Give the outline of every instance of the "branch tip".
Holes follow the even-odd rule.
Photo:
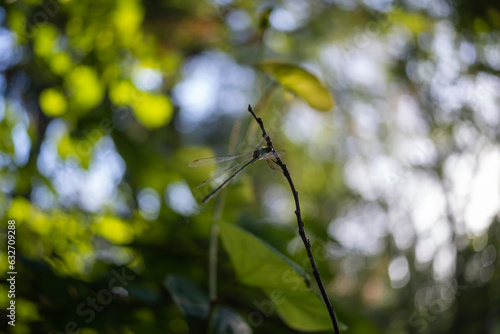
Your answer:
[[[323,284],[312,253],[310,242],[306,235],[304,228],[304,223],[301,216],[299,198],[292,179],[286,165],[282,162],[280,157],[275,153],[276,163],[281,169],[290,186],[295,202],[296,207],[295,214],[297,219],[299,234],[300,235],[307,252],[311,264],[312,270],[322,297],[332,322],[335,334],[340,334],[340,332],[333,307],[329,299]],[[273,152],[277,151],[274,148],[270,137],[265,130],[264,124],[261,118],[256,116],[250,104],[248,106],[248,110],[259,125],[262,131],[262,135],[266,140],[268,148],[271,148]]]

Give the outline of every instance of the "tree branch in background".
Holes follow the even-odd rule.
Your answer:
[[[300,235],[305,246],[311,265],[313,273],[325,304],[327,308],[336,334],[340,333],[337,321],[333,307],[328,297],[321,279],[319,271],[312,253],[310,242],[306,235],[304,228],[304,223],[301,216],[299,197],[289,172],[286,166],[282,161],[274,148],[271,139],[265,129],[264,124],[261,118],[256,116],[250,104],[248,110],[259,125],[262,131],[262,136],[266,139],[267,147],[271,148],[277,164],[281,169],[289,184],[294,197],[296,208],[295,213],[297,220]]]

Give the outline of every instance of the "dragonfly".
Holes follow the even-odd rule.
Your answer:
[[[282,155],[285,151],[276,152],[270,147],[263,147],[259,149],[257,148],[263,143],[260,143],[254,151],[238,154],[214,157],[199,159],[195,160],[189,164],[189,167],[199,167],[222,163],[240,158],[245,157],[242,161],[220,172],[206,180],[196,187],[199,188],[229,172],[241,166],[221,184],[209,194],[203,198],[202,203],[205,203],[213,197],[241,172],[254,163],[260,160],[265,159],[272,168],[277,169],[271,165],[273,160],[274,154]]]

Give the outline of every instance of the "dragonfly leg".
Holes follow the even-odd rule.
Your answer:
[[[272,169],[275,170],[282,172],[282,170],[273,166],[273,160],[269,159],[266,159],[267,162]]]

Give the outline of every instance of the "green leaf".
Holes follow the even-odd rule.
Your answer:
[[[81,65],[74,68],[68,76],[67,84],[67,88],[72,94],[70,99],[73,103],[74,107],[85,113],[97,107],[102,101],[104,97],[104,88],[100,79],[99,74],[95,68],[91,66],[85,66]]]
[[[318,110],[327,111],[331,109],[334,105],[334,100],[330,93],[320,81],[317,77],[304,69],[294,65],[290,64],[273,61],[266,61],[258,66],[263,70],[272,78],[288,89],[292,91],[298,96],[305,100],[310,106]]]
[[[59,88],[47,88],[40,93],[39,102],[41,110],[49,117],[54,117],[63,115],[67,110],[67,104],[66,99],[64,95]]]
[[[220,223],[222,242],[230,258],[240,282],[247,285],[264,288],[270,288],[285,289],[297,291],[310,291],[308,285],[306,274],[299,266],[287,258],[265,242],[244,230],[234,225],[226,223]]]
[[[193,282],[181,276],[173,275],[168,275],[165,280],[165,285],[170,292],[175,302],[186,316],[187,317],[193,317],[203,319],[208,319],[209,311],[209,300],[205,293],[198,288]]]
[[[242,229],[234,225],[226,223],[220,223],[221,239],[235,269],[237,277],[241,283],[262,288],[270,299],[261,305],[270,316],[275,310],[287,325],[292,329],[312,331],[331,330],[333,327],[327,310],[324,304],[316,294],[310,289],[305,277],[304,271],[297,265],[262,240]]]
[[[169,98],[166,96],[147,93],[142,93],[141,101],[136,103],[132,109],[133,112],[137,120],[143,125],[152,129],[157,128],[169,123],[173,116],[173,106]]]
[[[320,331],[334,329],[327,310],[324,304],[316,294],[311,291],[296,291],[272,289],[264,289],[264,291],[270,298],[276,307],[276,311],[288,327],[296,330],[309,331]]]
[[[226,307],[217,307],[214,312],[209,325],[209,334],[221,334],[232,333],[251,334],[252,330],[251,328],[240,315],[230,308]]]

